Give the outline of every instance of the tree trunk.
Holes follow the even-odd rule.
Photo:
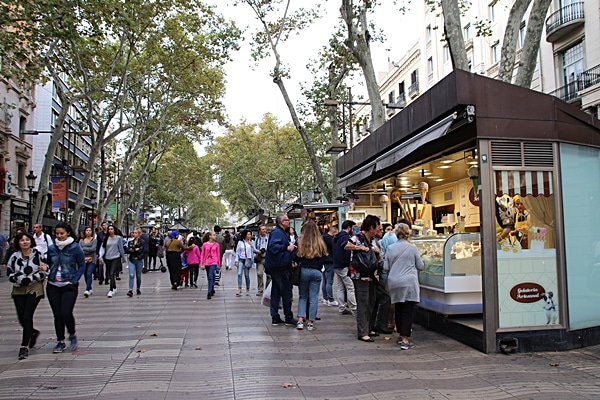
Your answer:
[[[469,71],[469,65],[462,29],[460,18],[460,12],[457,0],[441,0],[444,19],[444,24],[445,34],[451,56],[454,69]]]
[[[348,70],[345,64],[342,66],[340,72],[336,74],[335,66],[333,62],[329,67],[328,83],[328,87],[327,91],[329,99],[335,99],[336,97],[339,86],[346,76]],[[327,106],[327,117],[329,121],[331,137],[331,144],[340,143],[346,144],[347,138],[344,137],[340,142],[339,138],[339,127],[337,113],[337,107],[331,106]],[[338,194],[337,181],[334,173],[331,193],[325,193],[326,198],[332,201],[336,194]],[[332,171],[335,171],[337,156],[333,153],[331,159],[332,166]]]
[[[358,23],[354,23],[355,14],[352,0],[342,0],[342,5],[340,9],[341,15],[347,26],[348,34],[344,43],[357,60],[362,70],[366,85],[370,103],[373,122],[372,121],[371,131],[375,130],[384,124],[385,120],[385,112],[379,91],[379,88],[374,68],[370,51],[370,35],[368,31],[368,25],[366,13],[368,5],[360,6],[358,14]]]
[[[510,83],[514,72],[516,51],[516,46],[519,34],[521,23],[531,0],[516,0],[512,7],[508,18],[502,45],[498,79],[502,81]]]
[[[552,0],[535,0],[529,17],[524,45],[522,50],[519,67],[515,84],[522,87],[530,88],[537,61],[537,57],[539,50],[541,37],[547,12]]]
[[[276,83],[280,90],[290,113],[293,122],[303,141],[309,157],[315,176],[317,185],[323,193],[331,193],[330,187],[326,182],[323,175],[320,164],[318,160],[313,146],[309,138],[303,125],[301,124],[296,112],[295,108],[291,101],[289,95],[283,82],[279,76],[274,77],[274,83]]]

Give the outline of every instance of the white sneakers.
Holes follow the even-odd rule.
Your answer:
[[[324,305],[332,307],[334,306],[338,306],[339,305],[337,301],[333,300],[334,301],[329,301],[325,299],[324,298],[323,303]]]
[[[112,290],[111,291],[110,289],[108,293],[107,292],[107,297],[112,298],[114,294],[118,293],[116,288]]]
[[[86,298],[93,294],[93,290],[87,290],[83,293]]]

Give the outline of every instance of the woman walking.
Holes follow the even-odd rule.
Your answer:
[[[151,232],[149,236],[149,241],[148,264],[148,270],[152,271],[156,270],[156,264],[157,259],[159,242],[154,232]]]
[[[215,273],[217,269],[220,269],[221,265],[220,246],[218,242],[216,242],[216,232],[208,232],[208,242],[203,243],[202,247],[200,263],[200,268],[206,270],[208,281],[208,290],[207,299],[211,299],[215,294],[214,286],[215,282]]]
[[[58,344],[53,349],[53,353],[62,353],[65,349],[65,327],[69,334],[70,348],[74,351],[78,349],[78,343],[76,335],[75,322],[73,311],[77,297],[79,281],[85,270],[86,266],[84,253],[81,247],[75,240],[75,234],[71,226],[64,222],[59,222],[55,228],[55,243],[48,248],[47,259],[49,267],[48,282],[46,292],[54,318],[54,326]]]
[[[86,286],[86,290],[84,291],[84,295],[86,298],[93,294],[92,286],[93,280],[93,274],[95,270],[97,258],[96,254],[97,246],[97,237],[94,233],[91,227],[86,227],[84,233],[84,237],[78,241],[84,253],[86,266],[85,272],[84,274]]]
[[[123,264],[127,263],[127,260],[123,244],[123,238],[117,234],[117,229],[113,226],[108,226],[107,233],[100,249],[100,255],[106,267],[106,272],[110,279],[110,285],[107,297],[111,298],[117,293],[116,280],[119,270]]]
[[[388,247],[384,260],[383,269],[388,275],[387,283],[391,300],[395,307],[395,318],[396,328],[399,335],[398,343],[402,350],[408,350],[414,346],[410,339],[414,307],[420,300],[420,291],[418,279],[418,270],[423,270],[424,266],[417,249],[414,245],[409,242],[410,229],[407,224],[401,223],[396,226],[395,232],[399,241]]]
[[[141,237],[141,229],[137,228],[132,231],[132,239],[128,242],[126,251],[129,255],[129,289],[127,293],[127,297],[133,297],[133,293],[134,279],[136,279],[136,294],[141,296],[141,282],[143,266],[144,265],[143,254],[145,243]]]
[[[15,237],[12,245],[15,250],[7,261],[7,271],[9,275],[9,280],[13,285],[11,296],[14,302],[19,322],[23,328],[21,345],[18,355],[18,359],[24,359],[28,357],[28,350],[34,347],[40,332],[33,327],[33,317],[36,309],[40,301],[44,296],[44,292],[43,283],[46,278],[47,265],[42,261],[41,253],[34,248],[35,242],[33,236],[28,233],[20,232]]]
[[[235,242],[229,231],[226,231],[224,236],[225,244],[225,251],[224,258],[226,270],[232,269],[231,268],[235,254]]]
[[[191,250],[195,245],[185,247],[181,240],[178,239],[179,233],[176,229],[169,233],[169,238],[165,244],[167,266],[169,271],[171,286],[171,290],[177,290],[180,282],[181,266],[182,268],[181,255],[183,250]]]
[[[322,276],[321,270],[327,259],[327,247],[315,222],[309,219],[304,225],[302,229],[302,234],[298,241],[298,248],[295,260],[299,265],[300,269],[300,278],[298,308],[298,314],[297,330],[303,330],[307,318],[307,301],[308,303],[308,322],[306,326],[309,331],[315,330],[314,322],[317,318],[318,306],[318,299]]]
[[[234,265],[237,267],[238,279],[238,293],[236,294],[237,298],[242,296],[242,273],[246,283],[246,295],[249,296],[250,282],[250,275],[249,271],[252,266],[254,253],[253,249],[252,234],[251,230],[243,230],[240,236],[236,251],[237,260]]]
[[[197,244],[190,250],[185,250],[184,255],[186,258],[190,275],[190,286],[194,288],[198,288],[197,281],[199,274],[201,254],[200,249],[196,242],[197,238],[192,236],[188,242],[188,246],[191,246],[193,244]]]

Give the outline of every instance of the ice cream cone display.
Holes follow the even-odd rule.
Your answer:
[[[530,228],[529,232],[531,237],[530,249],[534,251],[541,252],[545,249],[547,229],[543,227],[534,227],[536,226]]]
[[[427,193],[429,189],[429,187],[428,183],[424,182],[420,182],[418,185],[418,188],[420,192],[421,196],[421,200],[425,205]]]

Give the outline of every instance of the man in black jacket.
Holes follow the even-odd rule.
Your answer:
[[[356,315],[356,304],[354,284],[348,275],[348,268],[350,264],[351,256],[351,251],[343,249],[351,238],[351,234],[355,225],[354,221],[347,220],[342,223],[342,230],[333,238],[332,249],[334,274],[338,276],[337,296],[338,300],[339,315],[351,314]],[[347,300],[347,306],[344,300],[345,297]]]

